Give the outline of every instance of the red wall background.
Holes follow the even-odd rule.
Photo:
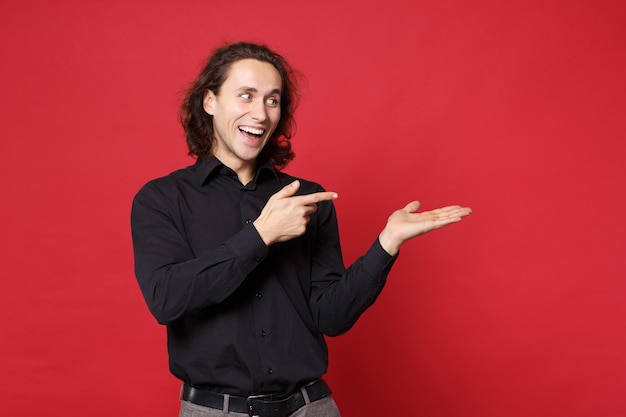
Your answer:
[[[178,382],[168,373],[164,330],[149,315],[134,279],[129,226],[130,199],[145,181],[190,164],[176,115],[181,89],[194,78],[209,52],[226,40],[264,41],[281,52],[307,76],[294,145],[298,158],[286,171],[317,181],[340,194],[337,204],[346,262],[350,262],[368,248],[391,211],[418,197],[427,209],[454,202],[471,206],[475,213],[465,222],[407,243],[379,301],[348,334],[331,340],[330,382],[345,417],[402,414],[418,416],[626,416],[626,292],[625,139],[626,8],[623,2],[608,0],[413,1],[315,2],[104,1],[0,2],[0,156],[1,224],[0,301],[0,408],[6,416],[53,415],[125,416],[176,416]]]

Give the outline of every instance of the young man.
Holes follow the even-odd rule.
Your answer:
[[[261,45],[238,43],[222,47],[214,53],[186,97],[180,113],[191,155],[197,156],[196,164],[145,184],[134,199],[131,218],[137,278],[148,306],[160,324],[167,325],[170,369],[183,382],[181,416],[255,415],[262,416],[340,416],[327,385],[321,379],[329,364],[324,334],[332,336],[346,332],[378,296],[403,241],[458,221],[472,211],[456,205],[417,214],[419,203],[415,201],[390,216],[386,225],[367,253],[346,269],[343,264],[333,203],[338,194],[325,191],[317,184],[290,176],[280,171],[293,157],[290,141],[297,96],[291,68],[281,56]]]

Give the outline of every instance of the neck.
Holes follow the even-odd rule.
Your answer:
[[[241,184],[245,185],[249,183],[254,177],[254,169],[252,168],[253,169],[238,170],[234,170]]]

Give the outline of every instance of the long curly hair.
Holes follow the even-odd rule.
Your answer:
[[[256,160],[260,163],[268,162],[278,169],[284,168],[295,156],[291,149],[291,139],[296,130],[294,114],[299,100],[294,70],[284,58],[264,45],[243,42],[239,42],[220,47],[211,56],[198,77],[186,92],[185,97],[180,109],[180,119],[184,129],[190,155],[202,159],[210,154],[214,138],[213,133],[213,116],[206,113],[203,107],[204,96],[207,90],[211,90],[215,95],[219,94],[220,89],[227,77],[231,66],[234,62],[244,59],[255,59],[273,65],[279,73],[283,82],[280,102],[281,116],[278,125]]]

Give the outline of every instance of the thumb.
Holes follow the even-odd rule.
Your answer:
[[[409,213],[413,213],[415,212],[420,208],[421,204],[420,202],[416,200],[417,201],[413,201],[407,204],[402,210]]]
[[[293,196],[298,190],[300,186],[300,181],[296,180],[291,183],[285,186],[279,191],[272,196],[272,198],[276,199],[287,198]]]

